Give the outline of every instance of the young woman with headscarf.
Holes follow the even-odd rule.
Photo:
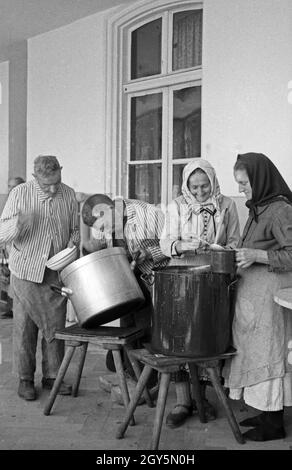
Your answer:
[[[249,217],[243,232],[236,257],[240,279],[237,289],[237,295],[233,325],[233,342],[238,354],[225,364],[223,373],[226,386],[230,388],[230,398],[235,399],[243,398],[246,404],[262,412],[254,417],[245,419],[240,425],[253,427],[244,434],[246,438],[256,441],[263,441],[284,438],[283,406],[292,406],[292,366],[287,363],[288,350],[287,343],[292,337],[292,315],[273,301],[273,296],[278,289],[292,285],[292,193],[276,167],[265,155],[256,153],[238,155],[234,170],[235,179],[239,185],[239,191],[244,193],[247,199],[246,205],[249,209]]]
[[[185,264],[200,265],[207,264],[206,249],[209,243],[213,243],[217,234],[217,244],[231,248],[235,248],[239,240],[239,221],[236,206],[233,200],[221,194],[219,185],[214,168],[207,160],[196,158],[185,166],[183,172],[182,195],[171,202],[168,208],[163,232],[161,236],[160,245],[164,254],[172,259],[173,264]],[[191,400],[188,374],[186,370],[180,370],[175,376],[177,403],[174,409],[167,417],[166,424],[171,427],[179,427],[192,413],[195,404]],[[205,396],[205,387],[201,381],[204,400],[205,413],[207,420],[216,419],[216,412],[212,405],[208,402]]]

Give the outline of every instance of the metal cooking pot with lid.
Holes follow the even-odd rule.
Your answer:
[[[152,317],[152,335],[151,346],[154,351],[162,354],[193,357],[213,356],[224,352],[230,347],[232,317],[232,299],[233,291],[232,287],[236,281],[232,275],[212,272],[210,266],[195,267],[185,266],[178,266],[155,271],[154,294],[154,309]]]
[[[64,295],[69,297],[73,305],[78,320],[82,327],[91,328],[107,323],[123,316],[136,307],[142,304],[145,299],[140,287],[131,268],[124,248],[114,247],[95,252],[85,256],[72,263],[63,270],[60,274],[61,279],[65,287],[61,289],[52,286],[53,290],[57,290]]]

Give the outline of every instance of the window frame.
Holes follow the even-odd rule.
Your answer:
[[[172,71],[172,41],[168,40],[172,37],[173,15],[181,11],[203,9],[203,1],[191,0],[156,0],[137,4],[134,13],[129,7],[110,20],[108,27],[108,45],[112,53],[108,54],[107,75],[107,84],[106,105],[107,115],[106,138],[106,190],[108,194],[128,197],[129,179],[128,165],[141,164],[142,160],[135,162],[130,160],[130,116],[131,110],[130,103],[131,97],[154,93],[168,86],[168,95],[166,104],[165,92],[163,92],[163,109],[168,111],[162,113],[162,151],[161,160],[162,170],[161,192],[162,198],[161,203],[166,204],[171,200],[172,188],[172,166],[181,163],[187,164],[190,158],[177,159],[167,158],[165,154],[166,142],[172,139],[172,129],[170,121],[172,117],[172,106],[169,106],[169,95],[171,90],[192,86],[202,86],[202,66]],[[162,16],[162,46],[161,55],[162,63],[161,74],[131,80],[131,35],[134,30]],[[167,31],[167,41],[163,40],[164,31]],[[162,167],[165,158],[167,162],[166,170]],[[155,159],[144,163],[156,163]]]

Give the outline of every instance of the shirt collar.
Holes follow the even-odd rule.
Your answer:
[[[61,199],[62,197],[62,195],[61,182],[58,188],[57,192],[53,197],[43,192],[38,183],[36,179],[33,180],[34,184],[35,188],[36,188],[39,200],[43,202],[44,201],[51,198],[53,199],[54,198]]]
[[[125,199],[124,198],[125,207],[126,205],[127,219],[127,223],[130,224],[134,224],[135,222],[136,216],[136,212],[135,208],[133,204],[129,204],[129,202]]]

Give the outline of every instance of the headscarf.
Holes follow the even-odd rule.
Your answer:
[[[214,169],[211,164],[207,161],[201,158],[195,158],[185,166],[183,172],[182,193],[188,205],[189,217],[192,213],[199,214],[203,207],[212,210],[220,211],[220,207],[219,203],[221,198],[220,189],[219,183]],[[188,181],[190,176],[196,169],[200,169],[205,172],[210,182],[211,186],[211,192],[209,197],[206,201],[202,203],[198,201],[191,193],[188,187]]]
[[[257,153],[247,153],[237,155],[237,162],[242,162],[245,166],[252,190],[252,198],[246,202],[246,206],[250,209],[251,214],[256,222],[258,215],[258,206],[265,206],[277,200],[285,198],[292,204],[292,193],[277,168],[269,158],[263,154]]]

